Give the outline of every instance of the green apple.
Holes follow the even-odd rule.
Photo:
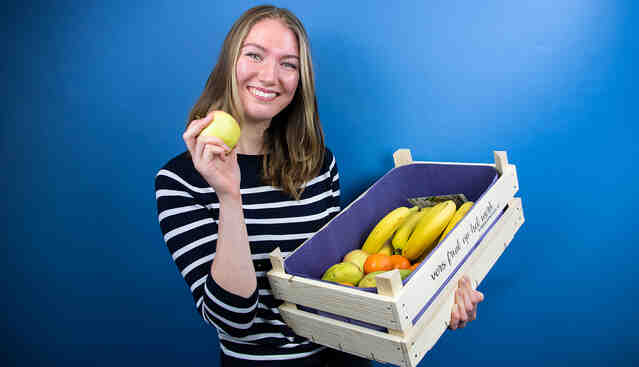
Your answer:
[[[200,135],[205,136],[215,136],[219,138],[231,149],[233,149],[239,139],[241,131],[239,125],[231,115],[223,111],[213,111],[213,119],[207,127],[201,131]]]
[[[358,268],[362,271],[364,271],[363,267],[369,255],[369,254],[360,249],[355,249],[346,254],[342,261],[345,262],[350,262],[358,266]]]
[[[372,272],[367,274],[362,278],[358,284],[358,287],[363,288],[376,287],[376,281],[375,277],[380,274],[387,272],[385,271],[375,271],[377,272]]]
[[[367,274],[362,278],[358,284],[358,287],[363,288],[376,287],[376,276],[380,274],[388,272],[389,271],[378,271],[372,272]],[[400,274],[401,280],[404,280],[407,276],[411,274],[412,270],[408,269],[398,269]]]

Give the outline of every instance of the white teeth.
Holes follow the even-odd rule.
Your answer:
[[[259,96],[265,98],[274,98],[276,95],[276,93],[266,93],[261,91],[254,88],[251,88],[251,91],[254,95]]]

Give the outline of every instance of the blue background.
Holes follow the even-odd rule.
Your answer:
[[[492,150],[506,150],[511,163],[517,164],[526,223],[480,288],[487,295],[476,321],[463,331],[447,332],[420,365],[431,366],[485,362],[494,366],[561,365],[569,364],[630,366],[639,363],[637,300],[637,190],[638,18],[637,1],[415,1],[411,2],[277,1],[300,16],[310,35],[316,73],[320,113],[329,146],[339,159],[344,206],[391,167],[394,150],[409,147],[415,160],[493,163]],[[214,329],[205,326],[193,309],[191,295],[170,258],[157,223],[153,182],[156,171],[169,159],[185,149],[181,137],[187,115],[216,60],[223,38],[235,19],[257,1],[145,1],[60,1],[3,5],[2,111],[3,232],[2,284],[6,364],[83,366],[140,365],[216,365],[218,348]]]

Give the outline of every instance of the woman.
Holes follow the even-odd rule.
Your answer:
[[[308,37],[301,22],[288,10],[267,6],[260,6],[248,10],[235,22],[226,38],[218,61],[207,82],[203,93],[191,111],[183,138],[189,150],[167,162],[156,177],[156,194],[160,226],[171,255],[192,293],[197,310],[205,321],[217,329],[220,343],[222,365],[281,366],[315,366],[349,364],[370,365],[369,361],[325,348],[294,334],[282,320],[277,309],[281,303],[272,296],[266,275],[270,267],[268,253],[279,246],[285,256],[326,223],[339,211],[339,176],[335,159],[325,145],[318,115]],[[210,123],[215,110],[227,111],[239,121],[242,132],[235,149],[230,149],[219,138],[199,136],[200,131]],[[473,320],[480,294],[464,284],[458,296],[462,308],[454,310],[451,319],[451,328],[465,325],[461,320]]]

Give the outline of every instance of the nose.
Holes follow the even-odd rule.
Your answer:
[[[273,84],[276,82],[278,75],[277,63],[270,59],[262,64],[259,73],[259,78],[261,82],[269,84]]]

